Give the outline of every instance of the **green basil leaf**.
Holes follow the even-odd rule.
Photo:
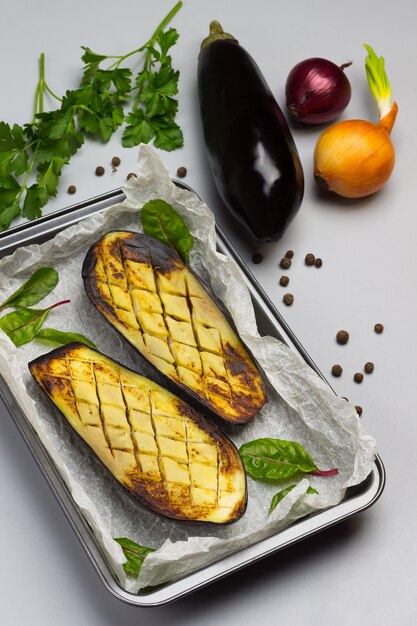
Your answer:
[[[143,563],[148,554],[155,551],[154,549],[142,546],[130,539],[126,538],[116,538],[114,539],[122,548],[127,561],[123,566],[126,573],[136,578],[138,577]]]
[[[276,494],[272,497],[269,513],[270,515],[272,512],[277,506],[296,486],[296,484],[287,487],[281,490]],[[311,494],[318,494],[317,490],[316,490],[310,486],[306,489],[306,493]]]
[[[318,470],[312,458],[299,443],[285,440],[266,438],[261,438],[243,444],[239,450],[246,471],[253,479],[268,481],[284,480],[301,473],[317,472]]]
[[[149,201],[143,206],[141,216],[143,228],[146,235],[152,236],[164,243],[172,247],[183,260],[188,264],[189,253],[193,245],[193,238],[182,218],[173,208],[170,204],[161,199],[155,199]]]
[[[33,309],[23,308],[12,312],[0,318],[0,327],[9,337],[16,346],[20,346],[31,341],[38,333],[45,319],[51,310],[60,305],[70,301],[66,300],[55,304],[45,309]]]
[[[4,301],[0,308],[1,310],[7,307],[24,308],[32,305],[38,302],[53,290],[57,284],[59,279],[57,271],[51,267],[42,267],[35,271],[33,275],[16,291]]]
[[[35,338],[41,340],[50,341],[57,344],[62,345],[73,342],[77,342],[82,343],[96,350],[98,350],[94,343],[87,338],[83,335],[78,333],[62,331],[51,328],[44,328],[37,333]]]

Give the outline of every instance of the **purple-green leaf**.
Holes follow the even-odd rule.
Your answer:
[[[123,566],[126,573],[136,578],[138,577],[142,566],[145,559],[148,554],[155,551],[154,549],[142,546],[130,539],[126,538],[116,538],[114,539],[122,548],[127,561]]]
[[[0,305],[0,310],[4,309],[8,307],[23,308],[28,307],[38,302],[53,290],[57,284],[59,279],[58,273],[53,267],[41,267],[33,273],[31,277]]]
[[[54,304],[45,309],[32,309],[24,308],[11,312],[0,318],[0,327],[8,336],[17,347],[29,342],[36,336],[43,324],[47,316],[51,310],[63,304],[70,302],[68,299]]]

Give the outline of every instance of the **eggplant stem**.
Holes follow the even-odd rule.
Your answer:
[[[230,34],[223,31],[222,27],[218,21],[214,20],[210,22],[210,28],[208,37],[203,40],[201,46],[200,51],[200,55],[209,45],[215,41],[227,39],[232,41],[238,43],[238,42],[234,36]]]

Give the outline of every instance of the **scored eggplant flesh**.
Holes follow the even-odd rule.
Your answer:
[[[169,387],[178,393],[178,386],[225,420],[237,423],[246,423],[261,409],[267,399],[261,374],[223,313],[193,273],[171,248],[153,238],[138,233],[113,231],[106,234],[89,249],[83,267],[83,276],[86,292],[92,302],[110,323],[160,372],[176,385]]]
[[[115,478],[144,504],[156,512],[172,519],[226,523],[237,520],[244,514],[246,507],[246,477],[239,454],[233,443],[214,425],[207,421],[184,402],[149,379],[126,368],[83,344],[71,343],[29,362],[29,368],[36,381],[60,410],[81,438],[86,442]]]

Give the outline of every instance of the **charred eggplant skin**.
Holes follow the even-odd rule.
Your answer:
[[[242,424],[251,420],[267,401],[266,388],[260,371],[235,331],[231,320],[219,303],[214,301],[197,277],[182,261],[172,249],[154,238],[139,233],[124,231],[109,231],[88,250],[83,264],[82,275],[86,292],[91,302],[107,320],[137,351],[138,367],[146,367],[154,379],[210,418],[221,418],[228,422]],[[159,320],[161,326],[157,331],[163,339],[166,352],[162,359],[144,344],[150,337],[140,307],[146,307],[145,302],[138,303],[142,295],[151,297],[153,311],[158,311],[159,301],[154,298],[158,294],[161,281],[165,284],[172,284],[176,293],[184,297],[177,301],[186,304],[185,317],[176,316],[166,300],[153,318]],[[130,273],[136,269],[147,266],[151,274],[149,282],[143,284],[144,290],[132,287],[138,278]],[[128,306],[121,303],[125,311],[132,302],[134,316],[126,319],[114,298],[117,294],[128,297]],[[219,338],[216,346],[208,345],[200,333],[205,334],[205,330]],[[179,337],[177,323],[172,316],[185,320],[188,314],[190,322],[180,321],[179,325],[189,336]],[[180,355],[181,349],[191,356],[193,363],[190,370],[186,367],[188,358],[182,359]],[[170,353],[173,348],[175,359]]]
[[[201,117],[206,148],[213,176],[220,195],[227,208],[249,231],[256,240],[263,242],[271,242],[279,239],[301,205],[304,191],[304,179],[302,167],[295,144],[286,120],[256,63],[243,47],[235,39],[223,32],[218,22],[212,22],[209,37],[203,42],[198,64],[198,88]]]
[[[175,520],[223,524],[229,524],[239,519],[245,512],[247,504],[246,476],[239,453],[232,441],[215,426],[177,397],[154,382],[83,344],[69,343],[37,358],[28,364],[29,370],[37,383],[66,419],[74,430],[117,481],[131,493],[142,505],[156,513]]]

